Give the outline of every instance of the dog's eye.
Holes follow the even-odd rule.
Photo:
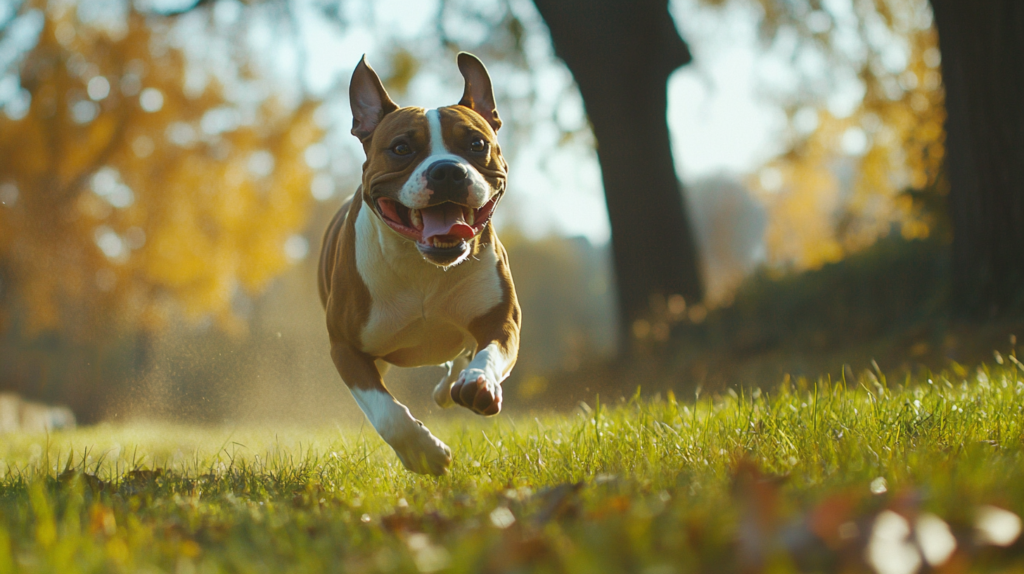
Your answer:
[[[486,151],[487,147],[487,143],[481,138],[476,138],[470,142],[470,151],[477,153]]]
[[[412,153],[412,148],[406,143],[402,142],[394,145],[389,150],[396,155],[401,156],[408,155]]]

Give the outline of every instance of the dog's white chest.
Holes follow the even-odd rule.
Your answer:
[[[484,249],[477,259],[471,259],[446,270],[424,261],[414,246],[379,222],[368,209],[361,209],[356,220],[356,256],[357,270],[369,290],[372,301],[368,319],[360,334],[362,351],[400,366],[437,365],[452,359],[464,351],[476,347],[467,327],[472,320],[481,316],[502,301],[502,292],[497,266],[497,258],[493,248]]]

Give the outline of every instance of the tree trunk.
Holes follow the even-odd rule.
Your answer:
[[[579,87],[596,139],[610,221],[620,320],[620,350],[629,351],[633,321],[649,318],[653,299],[679,293],[691,304],[704,298],[695,244],[671,153],[667,120],[667,79],[674,70],[692,60],[688,48],[678,34],[667,8],[667,0],[535,0],[536,6],[549,27],[556,54],[564,60]]]
[[[1020,0],[932,0],[941,51],[948,117],[946,122],[947,140],[946,165],[950,182],[949,206],[954,235],[952,249],[952,294],[954,310],[962,317],[980,319],[1019,309],[1024,301],[1024,3]]]

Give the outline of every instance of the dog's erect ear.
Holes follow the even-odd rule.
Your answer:
[[[350,103],[353,116],[353,124],[351,133],[366,144],[373,131],[385,115],[398,109],[398,105],[393,102],[384,88],[377,74],[367,63],[364,55],[355,69],[350,84]]]
[[[465,80],[465,87],[463,96],[459,104],[473,110],[483,117],[496,133],[502,124],[497,112],[490,77],[483,63],[475,56],[466,52],[460,52],[457,57],[458,67]]]

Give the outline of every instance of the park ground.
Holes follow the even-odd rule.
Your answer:
[[[729,391],[713,396],[676,397],[669,393],[581,404],[571,412],[477,418],[469,415],[426,421],[455,453],[451,473],[438,479],[405,472],[387,446],[367,428],[245,428],[136,425],[92,427],[46,435],[6,435],[0,446],[0,572],[582,572],[882,572],[1024,572],[1024,546],[1019,538],[1024,499],[1024,368],[1013,355],[998,355],[999,363],[888,379],[883,372],[868,370],[849,380],[784,379],[768,391]]]

